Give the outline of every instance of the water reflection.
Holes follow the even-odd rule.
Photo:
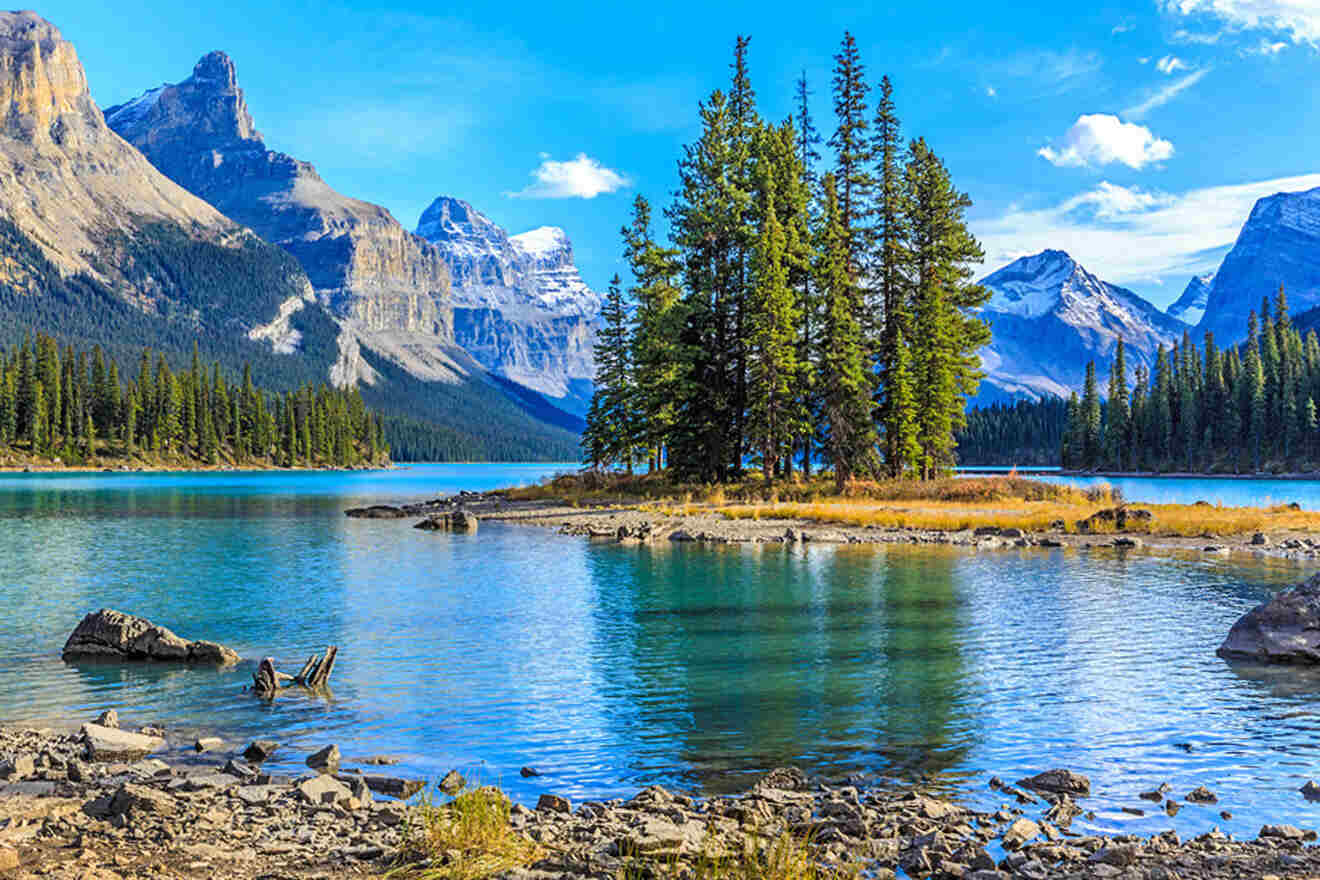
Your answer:
[[[1212,653],[1233,620],[1276,588],[1310,573],[1289,563],[1186,559],[1097,551],[975,553],[949,547],[621,547],[488,522],[476,536],[417,532],[406,523],[346,519],[341,510],[367,499],[409,500],[483,484],[470,472],[421,470],[391,475],[290,475],[281,477],[0,479],[0,718],[88,718],[113,705],[127,722],[221,731],[233,741],[267,735],[282,741],[272,766],[299,772],[305,753],[335,741],[350,762],[370,754],[397,754],[401,773],[437,778],[453,766],[475,779],[501,783],[526,802],[549,788],[578,798],[620,796],[652,781],[706,792],[736,789],[770,766],[791,763],[828,775],[924,776],[978,798],[992,772],[1008,778],[1060,764],[1092,775],[1101,821],[1141,833],[1168,827],[1166,817],[1125,818],[1116,810],[1160,782],[1215,787],[1241,824],[1307,820],[1297,796],[1320,738],[1315,676],[1228,666]],[[61,662],[58,649],[82,614],[104,605],[147,614],[185,635],[228,642],[246,659],[228,671]],[[243,691],[259,657],[270,654],[288,669],[331,642],[342,648],[330,700],[290,694],[266,704]],[[1188,807],[1173,824],[1199,834],[1216,815]],[[508,483],[510,474],[491,469],[484,485]],[[546,774],[528,782],[517,773],[526,764]]]

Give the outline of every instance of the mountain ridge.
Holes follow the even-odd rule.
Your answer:
[[[1140,362],[1150,366],[1159,345],[1174,345],[1188,328],[1135,293],[1099,279],[1062,250],[1047,250],[1015,260],[979,281],[991,291],[991,298],[978,312],[992,327],[992,342],[980,351],[986,378],[976,400],[981,403],[1053,395],[1064,397],[1081,386],[1087,361],[1095,360],[1099,370],[1107,370],[1118,340],[1123,339],[1130,367]]]
[[[566,233],[558,227],[544,226],[512,236],[465,200],[439,195],[420,216],[416,232],[436,245],[444,255],[452,277],[455,339],[490,371],[546,395],[554,404],[581,417],[589,404],[594,368],[594,341],[602,298],[583,281],[573,259],[572,245]]]

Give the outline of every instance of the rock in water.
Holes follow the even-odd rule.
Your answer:
[[[242,753],[244,758],[253,763],[260,763],[266,760],[279,747],[277,742],[270,740],[254,740]]]
[[[432,531],[450,531],[464,533],[475,533],[478,528],[479,518],[474,515],[461,510],[451,513],[440,513],[429,516],[415,525],[417,529]]]
[[[439,782],[438,787],[443,793],[454,796],[460,793],[467,783],[464,777],[455,770],[452,770]]]
[[[120,725],[116,709],[110,709],[101,713],[97,718],[95,723],[101,726],[109,728],[118,729]]]
[[[402,518],[408,515],[406,511],[398,507],[386,505],[374,505],[366,507],[349,509],[345,511],[345,516],[352,518],[377,519],[393,519]]]
[[[1087,777],[1065,769],[1053,769],[1017,781],[1018,786],[1036,791],[1079,796],[1090,796],[1090,783]]]
[[[142,735],[94,724],[84,724],[80,732],[86,745],[87,757],[93,761],[137,761],[164,747],[165,742],[162,738]]]
[[[223,666],[235,664],[239,659],[235,652],[214,642],[185,640],[166,628],[137,617],[110,609],[102,609],[84,617],[66,642],[61,655],[66,660],[82,657],[103,657],[124,659],[184,662]]]
[[[1221,657],[1232,660],[1251,660],[1269,663],[1287,663],[1310,664],[1320,663],[1320,574],[1305,582],[1282,592],[1251,610],[1234,624],[1216,653]]]
[[[341,758],[340,752],[337,746],[332,744],[323,748],[309,756],[306,760],[307,766],[319,773],[328,774],[336,773],[339,769]]]

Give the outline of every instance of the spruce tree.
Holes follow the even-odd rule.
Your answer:
[[[867,100],[870,88],[865,79],[865,71],[855,39],[850,32],[846,32],[836,57],[833,79],[833,99],[837,128],[828,143],[835,152],[834,176],[837,190],[839,224],[843,232],[848,275],[857,314],[866,317],[864,292],[861,282],[869,265],[868,255],[873,231],[871,226],[874,177],[871,171],[872,145],[868,133],[869,126]]]
[[[1123,471],[1128,466],[1129,413],[1125,346],[1121,337],[1116,344],[1114,359],[1111,369],[1107,400],[1105,433],[1107,468]]]
[[[908,189],[912,288],[912,327],[910,341],[917,399],[918,441],[921,447],[919,473],[923,479],[931,479],[954,464],[954,432],[965,424],[966,399],[977,390],[981,376],[978,350],[989,340],[989,328],[974,313],[989,297],[989,291],[971,281],[976,267],[984,259],[982,248],[966,227],[964,213],[971,199],[955,189],[943,164],[920,138],[912,143],[905,175]]]
[[[748,377],[748,432],[761,458],[764,476],[767,482],[773,479],[785,453],[789,452],[802,420],[793,391],[800,369],[797,359],[795,331],[798,318],[785,264],[786,240],[776,209],[774,180],[771,167],[763,163],[759,177],[762,205],[761,231],[752,258],[749,294]]]
[[[639,194],[634,201],[631,223],[622,230],[625,259],[630,266],[633,282],[629,292],[636,305],[631,354],[633,411],[636,419],[637,441],[645,450],[652,466],[663,467],[670,436],[675,429],[683,376],[683,366],[688,359],[680,344],[685,315],[676,278],[679,272],[678,251],[657,244],[652,234],[650,204]]]
[[[856,316],[853,275],[849,264],[848,239],[836,193],[833,174],[823,178],[824,211],[818,254],[816,284],[826,304],[820,357],[824,449],[833,468],[837,489],[841,492],[853,477],[871,472],[875,446],[871,384],[863,333]]]
[[[1081,404],[1081,454],[1083,466],[1087,469],[1094,469],[1098,467],[1102,450],[1101,439],[1101,407],[1097,384],[1095,362],[1089,361],[1086,369]]]

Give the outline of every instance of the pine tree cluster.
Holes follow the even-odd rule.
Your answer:
[[[1000,403],[970,409],[967,414],[967,424],[957,435],[959,462],[966,465],[997,466],[1050,466],[1059,464],[1059,454],[1067,422],[1067,403],[1055,395],[1048,395],[1037,401],[1018,401],[1012,404]]]
[[[973,314],[990,293],[970,280],[984,253],[963,222],[970,200],[955,188],[942,161],[921,138],[903,145],[889,78],[882,78],[875,108],[855,39],[847,33],[834,63],[832,167],[818,175],[820,138],[809,110],[810,91],[803,75],[796,85],[797,115],[775,124],[759,116],[748,70],[748,37],[737,38],[729,90],[715,90],[700,106],[701,136],[683,149],[676,198],[665,213],[670,225],[669,245],[654,237],[650,204],[640,195],[622,235],[632,281],[626,291],[617,275],[609,286],[596,353],[599,374],[583,440],[584,459],[591,465],[667,467],[678,479],[717,483],[737,478],[749,460],[770,480],[826,461],[840,487],[856,477],[935,477],[955,464],[955,433],[963,426],[965,403],[980,381],[978,349],[989,340],[989,329]]]
[[[195,349],[187,372],[173,372],[162,355],[143,350],[135,379],[123,379],[117,362],[105,358],[99,345],[89,353],[68,347],[62,351],[54,338],[38,333],[7,354],[0,352],[0,451],[24,452],[36,458],[76,464],[109,458],[134,458],[149,462],[185,462],[258,466],[352,466],[388,463],[379,416],[368,411],[356,389],[345,391],[308,385],[282,395],[270,395],[253,387],[250,369],[245,365],[241,384],[229,384],[218,363],[204,367]]]
[[[1320,399],[1320,343],[1313,329],[1303,336],[1291,322],[1285,293],[1281,288],[1273,304],[1263,301],[1259,315],[1252,311],[1243,344],[1219,350],[1209,332],[1200,351],[1185,333],[1181,345],[1159,349],[1152,372],[1138,366],[1129,390],[1124,349],[1120,341],[1108,381],[1106,402],[1102,404],[1093,361],[1088,367],[1082,397],[1074,393],[1067,403],[1067,427],[1062,444],[1062,465],[1070,469],[1212,472],[1315,470],[1320,459],[1316,401]]]

